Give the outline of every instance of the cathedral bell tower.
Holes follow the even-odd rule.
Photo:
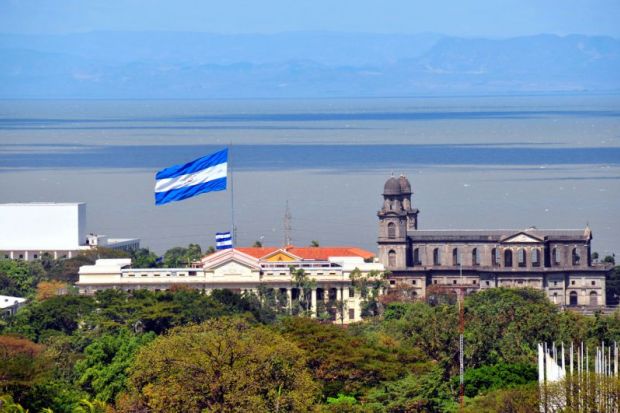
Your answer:
[[[399,178],[392,176],[385,182],[383,194],[383,206],[378,213],[379,223],[378,245],[379,249],[379,260],[388,270],[403,269],[412,265],[410,246],[407,236],[407,231],[417,230],[418,210],[412,207],[411,202],[412,191],[410,181],[402,174]]]

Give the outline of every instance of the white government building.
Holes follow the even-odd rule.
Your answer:
[[[86,203],[36,203],[16,203],[0,204],[0,259],[12,259],[33,260],[41,258],[43,254],[47,253],[55,259],[64,258],[71,258],[81,251],[97,247],[126,250],[139,247],[140,240],[135,238],[127,239],[113,239],[106,236],[86,233]]]
[[[292,302],[300,296],[300,289],[295,287],[291,268],[302,269],[315,284],[311,291],[311,314],[316,317],[318,302],[342,302],[342,312],[330,314],[335,321],[347,323],[361,320],[362,304],[365,299],[361,290],[352,286],[351,273],[355,272],[363,277],[373,277],[384,272],[384,266],[374,260],[374,254],[361,249],[349,247],[299,247],[289,246],[282,248],[271,247],[251,248],[239,248],[222,250],[206,256],[200,261],[187,268],[131,268],[131,259],[101,259],[96,261],[95,265],[80,267],[78,286],[81,294],[92,294],[98,291],[111,288],[118,288],[128,291],[140,289],[158,290],[168,290],[176,286],[185,286],[201,290],[207,294],[216,289],[226,289],[238,292],[246,291],[258,293],[259,287],[270,289],[286,297],[286,305],[291,309]]]

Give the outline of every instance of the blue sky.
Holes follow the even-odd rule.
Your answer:
[[[0,31],[7,33],[67,33],[100,30],[139,30],[195,31],[221,33],[269,33],[291,31],[331,31],[385,33],[408,33],[431,32],[460,36],[504,37],[544,33],[566,34],[575,33],[620,36],[620,1],[614,0],[412,0],[224,0],[217,1],[205,0],[0,0]]]

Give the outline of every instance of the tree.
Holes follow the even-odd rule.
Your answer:
[[[165,252],[164,257],[164,266],[169,268],[173,268],[184,267],[188,266],[193,262],[198,260],[202,257],[202,253],[201,248],[198,244],[189,244],[188,248],[179,247],[175,247],[170,249]]]
[[[311,243],[311,245],[309,246],[314,247],[318,247],[320,246],[319,241],[315,240],[312,240]]]
[[[188,412],[234,412],[241,411],[264,412],[306,412],[313,405],[317,388],[305,366],[304,352],[266,327],[254,325],[239,317],[225,317],[200,324],[176,329],[168,335],[159,337],[139,351],[130,378],[135,403],[143,405],[151,412],[183,411]]]
[[[22,297],[29,297],[34,295],[38,282],[44,279],[46,275],[43,267],[39,261],[29,261],[4,259],[0,259],[0,294],[5,295],[14,295]]]
[[[309,277],[302,268],[297,269],[291,265],[290,270],[292,277],[291,284],[298,290],[298,297],[293,303],[293,314],[299,314],[309,316],[311,311],[311,291],[316,288],[316,280]]]
[[[135,354],[140,347],[152,341],[156,336],[152,333],[136,335],[123,328],[118,334],[106,334],[96,339],[84,349],[84,358],[77,363],[75,367],[79,376],[77,383],[81,385],[98,400],[105,402],[113,401],[119,392],[126,390],[127,371],[133,362]]]
[[[31,386],[45,374],[46,365],[46,361],[43,355],[44,346],[35,343],[26,339],[9,336],[0,336],[0,394],[7,392],[11,392],[15,395],[20,395]]]
[[[78,329],[85,316],[94,310],[95,304],[92,297],[84,296],[69,296],[56,296],[40,302],[35,301],[20,310],[10,323],[8,330],[22,334],[36,341],[40,341],[45,335],[62,333],[65,334],[71,334]]]
[[[466,361],[469,367],[476,367],[485,364],[495,364],[502,361],[510,363],[527,363],[534,359],[536,352],[536,345],[540,342],[553,342],[558,335],[558,308],[548,300],[543,291],[527,288],[519,289],[493,288],[469,296],[465,301],[465,340],[468,344],[465,350]]]
[[[603,263],[607,263],[615,265],[615,254],[610,255],[604,257],[603,262]]]
[[[307,352],[307,366],[314,376],[323,386],[322,392],[325,397],[333,397],[340,393],[344,393],[354,396],[362,392],[362,389],[373,386],[382,381],[395,379],[404,373],[412,361],[408,355],[400,353],[398,348],[384,346],[369,343],[362,337],[356,337],[343,328],[330,324],[323,324],[309,318],[289,317],[282,320],[275,327],[284,337]]]
[[[132,261],[132,266],[136,268],[154,268],[159,266],[158,256],[147,248],[140,248],[136,249],[132,249],[130,252]]]
[[[48,299],[55,296],[63,295],[67,293],[67,284],[63,282],[59,281],[40,281],[37,286],[36,296],[36,300],[41,301]]]
[[[253,247],[256,248],[261,248],[263,246],[261,241],[258,240],[254,242]]]

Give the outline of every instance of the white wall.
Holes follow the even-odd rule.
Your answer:
[[[0,250],[74,250],[85,243],[86,235],[86,212],[84,203],[25,203],[21,204],[0,204]]]

